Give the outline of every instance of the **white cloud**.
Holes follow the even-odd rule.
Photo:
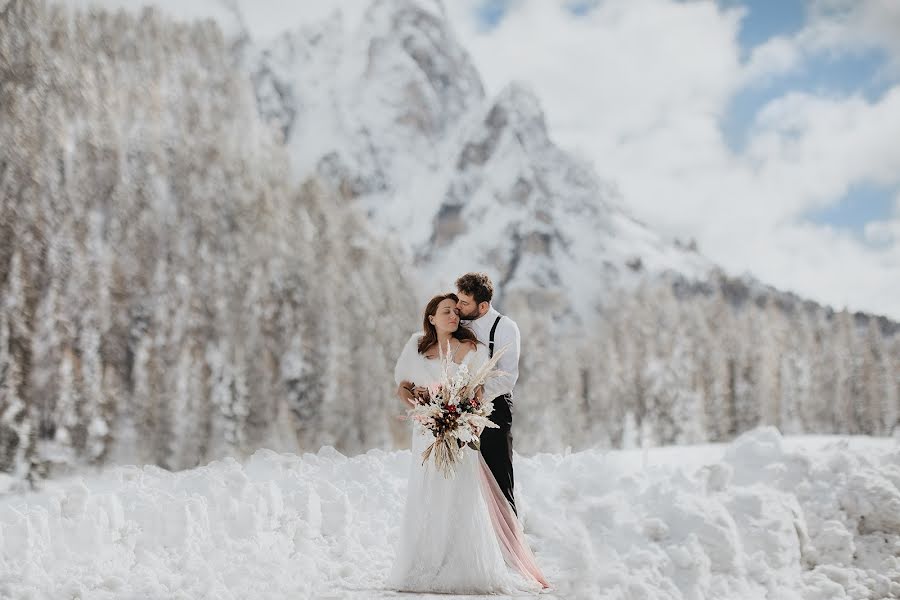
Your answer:
[[[808,94],[792,93],[770,103],[759,113],[746,156],[759,166],[760,180],[776,183],[795,197],[799,207],[824,204],[843,194],[853,181],[866,181],[887,185],[900,182],[900,157],[896,140],[900,138],[900,86],[895,86],[877,102],[871,103],[859,96],[828,98]]]
[[[757,85],[770,82],[773,78],[786,74],[798,68],[802,60],[802,52],[795,40],[782,36],[776,36],[753,49],[749,60],[743,71],[744,73],[745,85]]]
[[[795,68],[817,47],[849,52],[873,41],[839,29],[863,23],[873,31],[892,27],[872,16],[894,10],[885,2],[867,2],[870,7],[861,12],[848,2],[812,8],[813,20],[794,38],[781,38],[762,47],[743,65],[737,38],[743,10],[723,10],[711,2],[679,2],[671,0],[606,0],[581,19],[570,14],[561,4],[537,0],[517,0],[497,28],[485,32],[473,18],[475,1],[449,3],[455,25],[486,79],[488,90],[497,90],[512,79],[530,83],[544,104],[551,133],[559,143],[591,159],[603,177],[617,181],[626,203],[639,218],[672,235],[697,237],[702,251],[733,272],[749,271],[767,282],[829,304],[883,313],[900,320],[900,243],[888,225],[869,225],[866,238],[806,222],[805,213],[838,201],[855,181],[900,184],[900,158],[895,140],[900,139],[900,85],[873,103],[856,94],[848,97],[791,93],[768,104],[751,126],[746,150],[737,155],[727,147],[720,125],[733,95],[763,78]],[[886,48],[890,42],[886,33],[879,43]],[[852,18],[836,9],[848,7]]]
[[[858,54],[874,50],[883,52],[886,58],[885,66],[879,76],[883,78],[900,75],[900,3],[895,0],[814,0],[808,3],[808,20],[804,27],[792,36],[779,36],[771,39],[754,49],[746,73],[749,80],[765,79],[787,73],[801,66],[804,59],[823,54],[833,57]]]

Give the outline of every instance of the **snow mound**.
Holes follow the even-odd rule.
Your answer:
[[[525,531],[539,562],[554,588],[546,597],[605,599],[698,599],[778,598],[802,600],[900,598],[900,450],[894,440],[838,437],[783,437],[773,428],[762,428],[722,445],[515,456],[518,502]],[[172,473],[155,467],[119,467],[94,475],[46,483],[42,491],[0,497],[0,598],[268,598],[364,598],[401,596],[381,588],[391,563],[405,496],[409,451],[375,451],[349,458],[326,446],[315,454],[293,455],[261,450],[242,462],[226,458],[192,470]]]

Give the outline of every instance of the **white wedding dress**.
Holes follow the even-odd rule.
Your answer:
[[[517,519],[479,452],[465,446],[454,477],[449,479],[435,468],[431,457],[423,466],[421,454],[434,438],[430,432],[417,423],[413,422],[407,499],[393,566],[387,584],[390,589],[400,591],[476,594],[539,592],[546,582],[538,569]],[[416,351],[421,334],[415,334],[407,342],[395,369],[395,379],[411,381],[418,385],[427,385],[440,380],[440,361],[427,359]],[[473,372],[488,359],[488,350],[480,343],[477,351],[467,353],[462,362]]]

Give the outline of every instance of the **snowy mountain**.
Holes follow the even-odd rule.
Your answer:
[[[341,3],[325,21],[287,32],[265,46],[241,44],[241,62],[253,75],[261,115],[283,132],[298,180],[315,173],[327,179],[365,210],[377,230],[403,241],[418,270],[426,293],[450,287],[458,273],[483,268],[493,275],[503,300],[520,293],[532,308],[589,317],[608,289],[625,285],[644,274],[671,269],[691,277],[701,277],[713,266],[703,256],[667,241],[632,218],[619,206],[613,187],[575,157],[559,148],[550,137],[539,101],[527,88],[513,82],[494,98],[486,97],[480,77],[467,53],[455,37],[439,3],[404,0],[375,0],[363,11],[358,3]]]
[[[770,427],[751,431],[730,444],[659,448],[646,451],[599,451],[514,457],[520,515],[529,543],[553,589],[541,597],[592,600],[658,599],[755,600],[760,598],[853,600],[900,597],[900,489],[900,456],[895,441],[860,437],[782,437]],[[152,466],[122,466],[99,473],[46,482],[39,493],[0,496],[0,598],[105,600],[115,598],[265,598],[269,600],[312,598],[394,598],[402,596],[383,588],[394,554],[406,492],[409,452],[373,450],[349,459],[326,446],[314,454],[299,455],[260,450],[244,461],[228,459],[174,474]]]

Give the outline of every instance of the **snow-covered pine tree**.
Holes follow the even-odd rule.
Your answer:
[[[814,347],[810,326],[810,320],[806,314],[800,313],[787,320],[781,320],[784,334],[779,367],[781,375],[779,392],[782,398],[780,405],[779,428],[784,434],[798,434],[807,431],[807,410],[811,402],[812,367]]]
[[[606,447],[619,448],[623,447],[627,408],[624,399],[629,379],[627,373],[627,365],[623,360],[620,347],[616,342],[616,335],[608,320],[604,320],[602,326],[598,328],[597,336],[584,352],[582,358],[589,412],[586,418],[592,424],[588,437],[591,443]],[[605,415],[601,420],[596,415]]]
[[[890,432],[889,427],[896,421],[897,407],[897,399],[889,367],[885,343],[877,320],[870,317],[866,328],[860,368],[863,388],[861,414],[861,430],[869,435],[884,435]]]
[[[702,347],[698,350],[697,356],[702,368],[701,382],[704,398],[704,411],[707,435],[709,441],[717,442],[729,439],[737,433],[737,415],[735,401],[735,384],[737,357],[740,342],[733,311],[720,287],[706,302],[706,327],[699,339]]]
[[[862,389],[861,374],[861,358],[859,350],[859,340],[853,315],[845,309],[835,314],[836,362],[837,371],[839,375],[837,382],[838,393],[834,407],[834,415],[835,433],[861,434],[859,419],[861,399],[857,396]]]

